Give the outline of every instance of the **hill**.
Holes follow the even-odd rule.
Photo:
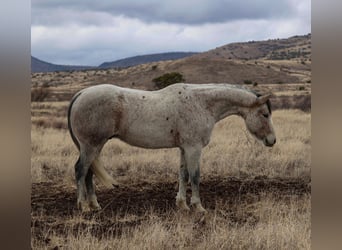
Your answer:
[[[300,88],[310,94],[311,72],[311,35],[297,36],[286,39],[277,39],[265,41],[228,44],[206,52],[179,59],[146,63],[130,67],[98,68],[74,71],[63,71],[59,69],[59,72],[32,73],[32,87],[46,86],[50,87],[51,93],[48,100],[69,100],[77,90],[90,86],[105,83],[126,87],[150,90],[157,89],[152,80],[166,73],[175,72],[181,73],[187,83],[223,83],[256,85],[261,89],[266,87],[265,91],[271,90],[282,91],[282,95],[291,95]]]
[[[289,68],[287,63],[299,62],[304,65],[307,61],[311,65],[311,34],[308,35],[296,36],[284,39],[272,39],[264,41],[253,41],[227,44],[202,53],[190,52],[171,52],[136,56],[122,59],[111,62],[107,62],[103,63],[97,67],[81,66],[58,65],[42,61],[34,57],[31,57],[31,69],[32,73],[41,72],[67,71],[74,70],[94,69],[124,68],[136,66],[143,64],[149,63],[169,61],[177,61],[186,58],[191,58],[189,62],[195,62],[196,65],[200,61],[207,60],[212,62],[216,61],[228,61],[226,60],[237,61],[260,60],[269,62],[274,61],[275,65],[283,64],[284,68]]]
[[[78,66],[64,65],[60,65],[54,64],[47,62],[41,60],[35,57],[31,56],[31,71],[32,73],[45,72],[64,71],[79,70],[81,70],[93,68],[94,67],[86,66]]]
[[[119,68],[135,66],[141,64],[154,62],[171,60],[175,60],[191,56],[198,53],[192,52],[170,52],[166,53],[163,53],[144,55],[137,56],[126,58],[111,62],[106,62],[100,65],[99,68],[114,68],[119,67]]]
[[[235,59],[244,60],[263,59],[268,60],[309,60],[311,57],[311,34],[300,36],[294,36],[289,38],[283,39],[271,39],[264,41],[253,41],[242,43],[233,43],[222,46],[197,55],[196,56],[197,58],[212,59],[226,59],[231,60]]]
[[[31,73],[47,72],[66,71],[94,69],[119,68],[124,68],[138,65],[147,63],[170,60],[175,60],[191,56],[198,53],[192,52],[166,52],[168,53],[151,54],[147,55],[143,55],[126,58],[111,62],[107,62],[103,63],[97,67],[87,66],[62,65],[59,65],[43,61],[35,57],[31,56]]]

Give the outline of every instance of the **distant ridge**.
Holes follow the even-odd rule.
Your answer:
[[[31,56],[31,72],[34,73],[44,72],[67,71],[77,70],[94,69],[119,68],[124,68],[138,65],[146,63],[180,59],[191,56],[197,54],[196,52],[165,52],[167,53],[150,54],[131,57],[126,58],[118,60],[111,62],[107,62],[103,63],[97,67],[95,66],[83,66],[63,65],[59,65],[43,61],[35,57]]]
[[[191,56],[198,53],[194,52],[166,52],[168,53],[163,53],[153,54],[143,55],[126,58],[111,62],[106,62],[100,65],[99,68],[109,68],[122,67],[126,67],[135,66],[141,64],[155,62],[180,59]]]
[[[303,76],[308,82],[311,69],[311,34],[309,34],[280,39],[270,39],[262,41],[255,41],[232,43],[221,46],[201,53],[191,52],[170,52],[154,54],[141,55],[103,63],[97,67],[58,65],[43,61],[31,56],[31,73],[42,72],[68,71],[81,70],[100,70],[113,69],[113,70],[133,67],[140,67],[140,65],[152,63],[149,67],[153,67],[151,73],[154,77],[163,68],[164,71],[169,70],[176,70],[176,64],[179,71],[185,73],[185,68],[188,73],[186,76],[187,81],[197,81],[198,76],[203,76],[204,72],[208,71],[205,81],[229,81],[228,71],[234,67],[231,65],[239,66],[235,69],[243,72],[238,73],[239,77],[234,76],[238,72],[231,72],[231,80],[238,82],[243,82],[242,77],[247,77],[250,70],[245,71],[243,64],[253,60],[255,67],[263,65],[269,69],[272,67],[281,73],[279,77],[271,77],[274,80],[269,80],[270,74],[259,72],[259,74],[265,74],[263,79],[272,82],[283,82],[281,74],[286,73],[292,76],[284,82],[292,81],[296,75],[296,71],[306,71]],[[156,68],[154,64],[158,63],[168,65],[168,66]],[[227,62],[234,62],[227,68],[222,68],[223,64],[227,66]],[[194,73],[189,72],[196,68],[198,68],[198,72]],[[255,81],[260,81],[261,79],[255,75]],[[132,81],[126,77],[119,80]],[[210,62],[213,67],[208,72]],[[145,70],[142,76],[147,77]],[[205,80],[200,77],[201,83]],[[289,69],[291,63],[293,69]],[[151,82],[150,77],[146,81]],[[217,69],[221,68],[220,73]]]
[[[79,66],[59,65],[46,62],[39,59],[35,57],[31,56],[31,72],[33,73],[46,72],[65,71],[78,70],[91,69],[95,67],[85,66]]]

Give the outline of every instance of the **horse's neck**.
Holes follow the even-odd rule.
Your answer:
[[[239,115],[243,116],[243,111],[248,105],[252,104],[255,100],[255,95],[252,93],[244,89],[232,87],[219,87],[217,88],[213,88],[207,91],[204,95],[204,97],[207,107],[212,113],[217,122],[218,121],[228,116],[233,115]]]

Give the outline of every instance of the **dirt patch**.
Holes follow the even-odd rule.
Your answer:
[[[61,235],[72,233],[76,234],[83,230],[87,230],[93,235],[100,238],[109,233],[119,235],[125,230],[138,226],[149,218],[150,211],[166,220],[170,212],[178,211],[175,205],[175,197],[177,193],[177,183],[141,183],[130,186],[122,186],[109,190],[101,190],[97,191],[98,200],[103,209],[99,212],[81,213],[76,209],[76,191],[72,188],[47,182],[32,184],[31,207],[32,213],[31,228],[33,233],[32,237],[44,244],[49,244],[50,238],[45,232],[49,230]],[[253,224],[259,219],[241,208],[249,204],[256,203],[265,194],[274,196],[278,199],[286,200],[286,197],[300,196],[311,193],[310,179],[296,178],[288,179],[259,177],[254,179],[240,179],[234,178],[210,179],[202,181],[200,185],[202,203],[209,211],[213,211],[219,206],[221,211],[231,223],[240,224],[248,223]],[[191,190],[188,190],[188,199],[190,199]],[[82,219],[74,220],[80,216]]]

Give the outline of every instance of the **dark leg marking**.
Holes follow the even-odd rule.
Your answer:
[[[76,182],[79,181],[82,175],[82,165],[80,161],[80,156],[75,164],[75,174]]]
[[[93,194],[95,192],[93,184],[93,173],[91,169],[89,169],[85,179],[86,186],[87,192],[88,195]]]
[[[196,170],[191,172],[190,177],[191,183],[196,186],[198,187],[199,186],[200,178],[200,170],[198,167]]]
[[[189,179],[189,174],[188,170],[185,165],[182,164],[180,167],[180,173],[179,171],[180,176],[179,176],[181,180],[186,185],[188,183]]]

